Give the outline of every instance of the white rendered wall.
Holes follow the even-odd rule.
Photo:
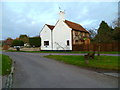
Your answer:
[[[52,50],[51,39],[51,29],[49,29],[47,25],[45,25],[40,33],[41,41],[41,50]],[[44,46],[44,41],[49,41],[49,46]]]
[[[71,28],[68,27],[63,21],[64,20],[59,20],[54,29],[53,30],[53,50],[72,50],[72,39],[71,32]],[[69,46],[67,46],[67,40],[69,40]]]

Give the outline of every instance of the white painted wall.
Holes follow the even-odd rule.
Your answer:
[[[41,50],[72,50],[72,36],[71,31],[72,29],[67,26],[64,22],[65,19],[64,18],[65,14],[64,16],[65,13],[61,11],[59,14],[60,15],[59,19],[57,23],[51,33],[51,30],[47,27],[49,26],[45,25],[40,33],[41,41]],[[45,47],[47,46],[44,46],[44,41],[49,41],[49,46]],[[67,44],[67,40],[69,40],[69,47]],[[52,42],[51,40],[52,38]]]
[[[51,28],[50,30],[46,24],[41,31],[40,33],[41,41],[41,50],[52,50],[51,39]],[[49,46],[44,46],[44,41],[49,41]]]
[[[65,19],[65,12],[61,11],[60,10],[59,16],[59,20],[60,20],[64,21]]]
[[[63,21],[64,20],[59,20],[53,30],[53,50],[72,50],[72,40],[71,31],[72,29],[67,26]],[[69,44],[71,45],[67,46],[67,40],[69,40]]]

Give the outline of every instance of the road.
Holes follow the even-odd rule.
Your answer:
[[[2,89],[2,76],[0,76],[0,90]]]
[[[0,90],[2,89],[2,76],[0,74]],[[2,54],[1,47],[0,48],[0,54]],[[3,65],[0,65],[0,69],[2,66]],[[2,59],[1,57],[0,59]]]
[[[38,53],[32,53],[14,52],[4,52],[4,54],[9,55],[12,59],[16,61],[15,66],[14,81],[14,88],[111,88],[118,87],[118,79],[114,77],[108,76],[92,71],[80,68],[75,66],[62,63],[61,62],[46,58],[43,57],[44,54]]]

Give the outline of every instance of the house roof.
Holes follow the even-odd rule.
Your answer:
[[[88,34],[88,31],[84,29],[81,25],[67,20],[63,21],[71,28],[74,30],[78,30],[83,32],[87,32]],[[52,30],[54,30],[52,29],[56,26],[45,24]]]
[[[67,20],[63,21],[71,28],[74,30],[78,30],[84,32],[88,32],[88,31],[84,29],[81,25]]]
[[[54,30],[52,29],[56,26],[45,24],[52,30]]]

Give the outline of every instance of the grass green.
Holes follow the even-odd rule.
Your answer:
[[[10,57],[2,54],[0,54],[0,55],[0,75],[7,75],[11,72],[12,62],[13,61],[9,58]]]
[[[71,53],[76,54],[85,53],[89,53],[91,51],[21,51],[11,50],[7,50],[10,52],[22,52],[35,53]],[[103,51],[99,53],[104,54],[120,54],[120,52],[114,51],[105,52],[105,50],[103,53]],[[96,51],[96,53],[97,53],[97,52]]]
[[[90,69],[94,68],[92,69],[97,69],[112,70],[116,70],[114,71],[120,70],[120,66],[119,68],[118,63],[120,63],[120,61],[117,59],[120,58],[120,55],[119,57],[115,56],[99,56],[101,57],[95,56],[95,58],[90,60],[89,59],[89,64],[86,64],[85,61],[84,56],[72,56],[58,55],[47,55],[49,56],[45,56],[45,57],[53,59],[64,62],[65,63],[66,63],[82,67],[92,68]]]

